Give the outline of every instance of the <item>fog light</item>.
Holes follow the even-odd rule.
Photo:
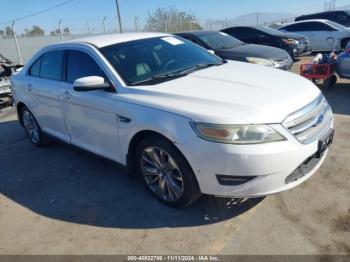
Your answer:
[[[252,180],[256,178],[256,176],[232,176],[220,175],[216,175],[216,177],[220,185],[227,186],[236,186],[241,185]]]

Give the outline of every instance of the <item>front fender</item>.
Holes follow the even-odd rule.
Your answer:
[[[175,144],[183,144],[197,136],[190,125],[191,119],[186,117],[169,112],[145,106],[126,102],[118,101],[116,110],[118,115],[124,118],[130,119],[130,122],[118,121],[118,132],[122,156],[125,166],[126,164],[126,157],[128,153],[130,143],[134,136],[140,132],[145,131],[151,131],[162,135]]]

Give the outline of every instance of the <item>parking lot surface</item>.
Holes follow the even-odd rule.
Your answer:
[[[70,146],[59,143],[55,143],[44,149],[35,148],[30,144],[18,122],[14,108],[0,110],[0,254],[201,254],[350,254],[350,81],[341,80],[336,86],[323,91],[334,111],[336,133],[334,143],[322,168],[307,182],[290,191],[262,199],[253,199],[240,203],[230,199],[222,199],[205,196],[195,205],[186,209],[172,209],[161,204],[150,195],[140,180],[130,180],[126,173],[120,166]],[[294,65],[296,71],[300,62]]]

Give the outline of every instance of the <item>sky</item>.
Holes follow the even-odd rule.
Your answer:
[[[230,19],[249,13],[258,12],[268,12],[289,13],[297,15],[307,13],[321,11],[324,9],[324,3],[328,0],[230,0],[119,0],[122,19],[124,27],[134,27],[134,20],[137,16],[141,25],[145,23],[147,16],[149,10],[151,12],[158,7],[176,7],[179,9],[193,13],[199,20],[218,19],[222,19],[226,17]],[[116,15],[115,0],[74,0],[73,2],[42,14],[23,20],[16,22],[16,30],[20,33],[26,28],[30,28],[34,25],[38,25],[48,32],[58,27],[58,22],[62,17],[62,26],[69,26],[72,32],[78,33],[87,31],[89,29],[93,32],[99,32],[103,30],[102,21],[106,15],[106,22],[107,30],[115,29],[116,25]],[[26,0],[0,0],[1,11],[0,22],[0,28],[7,26],[3,22],[39,11],[61,3],[67,0],[34,0],[30,1]],[[342,6],[350,4],[350,0],[336,0],[337,6]]]

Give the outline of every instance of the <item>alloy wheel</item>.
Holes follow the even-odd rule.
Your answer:
[[[144,149],[141,159],[141,170],[144,178],[149,188],[159,197],[165,201],[170,202],[174,202],[179,200],[183,196],[184,192],[184,182],[183,177],[180,170],[175,161],[167,152],[160,148],[151,146]]]
[[[23,125],[32,143],[37,144],[40,142],[40,130],[38,125],[35,120],[33,116],[29,111],[25,110],[24,112],[23,110],[22,117]]]

